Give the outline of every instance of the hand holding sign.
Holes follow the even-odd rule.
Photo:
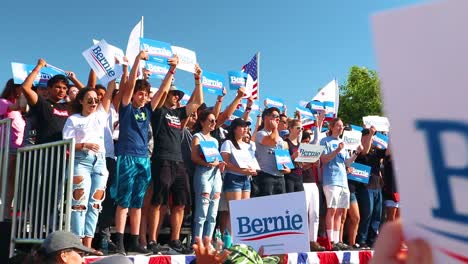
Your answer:
[[[46,61],[42,58],[40,58],[37,63],[37,66],[40,66],[42,69],[42,67],[46,67],[47,65]]]
[[[200,64],[195,64],[194,76],[195,80],[200,80],[202,75],[202,70],[200,66],[198,65]]]
[[[142,50],[138,55],[139,60],[148,60],[148,53],[146,51]]]
[[[177,55],[172,56],[174,57],[168,59],[168,64],[171,66],[177,66],[177,65],[179,61],[179,59]]]
[[[345,146],[346,145],[342,142],[340,142],[336,150],[334,150],[338,153],[341,152],[341,151]]]

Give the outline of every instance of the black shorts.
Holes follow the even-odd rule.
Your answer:
[[[190,187],[186,170],[183,161],[159,160],[153,160],[152,165],[153,194],[152,201],[152,205],[170,205],[175,206],[186,205],[190,205]],[[171,201],[171,204],[168,202]]]

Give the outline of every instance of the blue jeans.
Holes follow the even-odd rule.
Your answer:
[[[105,192],[108,175],[104,153],[94,154],[89,154],[88,152],[80,151],[76,151],[75,156],[72,200],[71,225],[71,231],[80,237],[94,237],[94,235],[102,202],[105,198]],[[102,198],[100,198],[98,192],[102,191]],[[98,198],[94,196],[98,194]]]
[[[221,174],[218,168],[196,166],[194,176],[195,207],[193,233],[193,237],[206,237],[204,236],[212,237],[214,231],[220,196],[222,185],[222,181]],[[204,193],[209,193],[208,197],[203,196]],[[218,193],[217,197],[214,196]]]
[[[356,195],[358,200],[360,215],[360,220],[358,232],[356,240],[358,244],[362,244],[373,245],[375,241],[379,231],[381,221],[382,207],[382,193],[380,189],[366,189],[365,187],[361,187],[356,190]]]

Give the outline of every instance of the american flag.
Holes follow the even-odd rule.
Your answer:
[[[242,67],[242,71],[248,74],[246,85],[246,96],[243,98],[247,98],[251,96],[254,98],[252,99],[258,99],[258,70],[257,57],[257,53],[250,61],[249,63],[248,63]]]

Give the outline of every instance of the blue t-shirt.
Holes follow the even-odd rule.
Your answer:
[[[344,187],[348,187],[345,160],[349,158],[349,154],[347,150],[343,149],[335,157],[326,164],[322,164],[323,172],[323,185],[335,185]],[[329,154],[338,148],[339,143],[342,142],[340,139],[329,136],[324,138],[320,141],[320,145],[326,146],[324,150],[323,155]]]
[[[119,109],[119,135],[118,142],[116,145],[116,156],[123,155],[127,155],[139,157],[148,157],[149,155],[148,145],[149,139],[149,128],[151,113],[151,104],[149,103],[141,108],[136,108],[130,103],[126,106],[121,105]]]

